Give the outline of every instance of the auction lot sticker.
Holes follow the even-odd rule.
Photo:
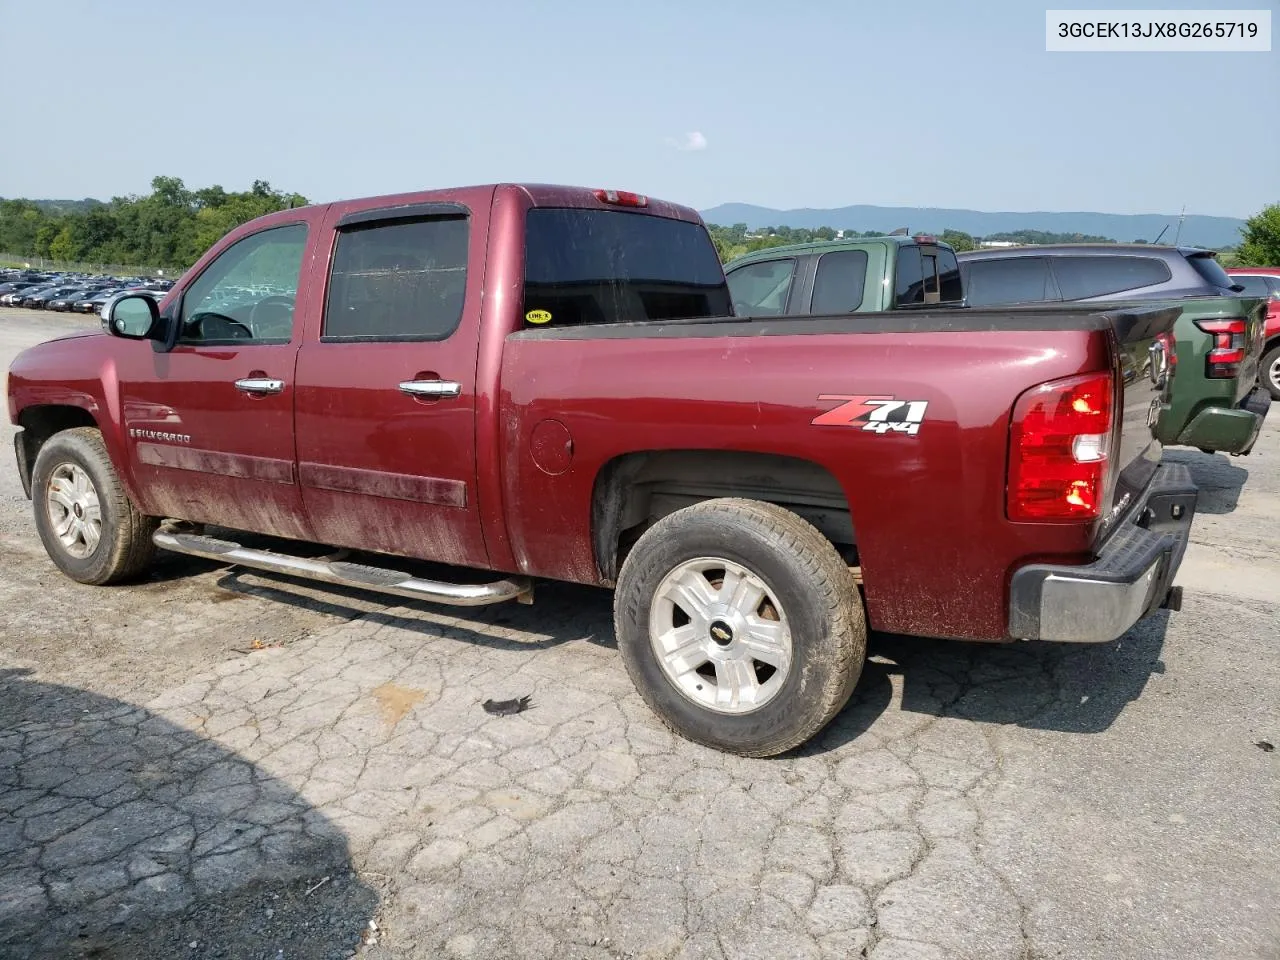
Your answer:
[[[1271,52],[1272,10],[1046,10],[1046,50],[1052,52]]]

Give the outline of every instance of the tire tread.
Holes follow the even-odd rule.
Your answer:
[[[727,748],[722,744],[709,744],[747,757],[772,757],[811,739],[834,718],[851,696],[865,659],[866,624],[858,589],[848,569],[832,544],[813,525],[791,511],[767,502],[736,498],[720,498],[693,504],[659,520],[635,543],[619,575],[615,622],[616,632],[622,634],[624,613],[632,591],[651,544],[664,542],[683,523],[699,514],[724,524],[727,536],[739,529],[744,519],[773,539],[807,575],[816,605],[824,612],[833,634],[846,640],[838,644],[832,669],[825,673],[826,685],[816,695],[824,709],[809,716],[802,726],[782,731],[747,748]],[[691,737],[669,718],[628,662],[626,666],[643,698],[665,724],[680,736]]]
[[[104,523],[104,537],[111,533],[111,550],[106,559],[85,575],[74,575],[63,566],[64,571],[81,582],[97,585],[113,584],[135,578],[150,564],[156,550],[152,537],[159,524],[159,519],[142,514],[128,495],[112,464],[100,431],[95,427],[76,427],[59,432],[49,439],[41,450],[41,454],[55,448],[52,444],[68,444],[73,447],[82,447],[77,454],[96,460],[101,482],[96,484],[104,518],[113,517],[116,529],[108,532]],[[44,509],[37,499],[36,510]],[[41,461],[37,456],[37,469]]]

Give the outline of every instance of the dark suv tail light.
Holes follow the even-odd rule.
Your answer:
[[[1063,522],[1095,519],[1102,514],[1107,487],[1107,470],[1113,442],[1115,382],[1111,374],[1090,374],[1046,382],[1023,393],[1014,406],[1010,440],[1007,509],[1009,520],[1029,522]]]
[[[1200,329],[1213,336],[1213,345],[1206,357],[1206,377],[1213,379],[1230,379],[1236,377],[1239,373],[1240,364],[1244,361],[1246,350],[1246,322],[1242,317],[1217,320],[1200,320],[1195,323]]]

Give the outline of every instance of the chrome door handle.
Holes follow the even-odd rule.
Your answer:
[[[399,391],[413,396],[439,398],[460,396],[461,386],[458,382],[441,380],[413,380],[399,382]]]
[[[278,394],[283,392],[285,384],[283,380],[268,378],[243,378],[234,382],[235,388],[245,393],[262,394]]]

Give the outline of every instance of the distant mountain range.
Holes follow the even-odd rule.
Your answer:
[[[705,222],[726,226],[745,222],[750,229],[784,226],[813,229],[825,226],[840,230],[889,232],[904,226],[912,233],[939,233],[949,228],[980,237],[1021,230],[1102,236],[1123,242],[1141,239],[1150,242],[1168,225],[1161,242],[1170,244],[1178,230],[1177,215],[1129,215],[1088,212],[987,212],[959,209],[900,207],[858,205],[835,209],[810,209],[779,210],[739,203],[727,203],[701,212]],[[1182,226],[1179,242],[1184,245],[1216,248],[1238,245],[1244,220],[1227,217],[1188,215]]]

